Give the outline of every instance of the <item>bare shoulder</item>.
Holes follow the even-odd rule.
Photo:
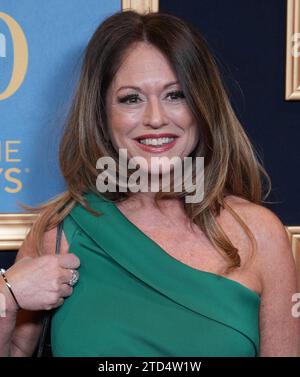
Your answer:
[[[296,280],[297,280],[295,263],[291,246],[287,231],[284,225],[277,215],[267,208],[261,205],[255,204],[244,199],[234,196],[228,196],[225,200],[228,205],[238,214],[249,228],[253,235],[257,243],[256,265],[258,266],[265,290],[269,287],[272,289],[277,286],[278,282],[284,280],[291,290],[296,290]],[[231,214],[224,210],[223,213],[224,222],[227,224],[234,224]],[[228,220],[230,216],[232,220]]]
[[[253,234],[258,244],[258,247],[266,253],[271,252],[274,256],[275,250],[290,251],[290,244],[287,231],[284,225],[277,215],[269,209],[264,206],[253,203],[245,199],[233,195],[226,197],[225,202],[239,215],[249,228]],[[223,213],[224,218],[231,217],[233,222],[232,216],[226,209]]]
[[[16,261],[17,261],[24,257],[31,257],[33,258],[37,256],[33,246],[34,241],[33,238],[33,234],[31,230],[30,230],[19,249],[16,257]],[[45,232],[43,236],[43,249],[47,255],[55,254],[55,250],[57,231],[57,227],[54,228]],[[60,249],[60,254],[64,254],[68,252],[69,246],[66,238],[64,232],[62,232],[62,235]]]
[[[266,207],[262,205],[256,204],[238,196],[230,195],[225,198],[225,202],[232,208],[240,215],[251,223],[250,226],[253,222],[253,225],[257,224],[260,225],[265,222],[265,220],[271,221],[270,225],[274,225],[283,226],[280,220],[275,213],[270,210]]]
[[[257,242],[256,264],[261,278],[262,286],[260,312],[260,356],[299,356],[300,338],[300,318],[293,316],[294,295],[297,291],[297,274],[295,261],[293,255],[291,246],[286,228],[279,218],[270,210],[265,207],[234,196],[226,197],[226,203],[239,215],[249,228],[253,234]],[[224,210],[222,214],[222,219],[225,224],[233,227],[233,221],[228,211]]]

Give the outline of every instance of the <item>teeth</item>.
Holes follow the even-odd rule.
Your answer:
[[[166,144],[171,142],[176,138],[170,137],[172,138],[166,137],[162,138],[156,138],[150,139],[152,138],[140,139],[139,141],[141,144],[157,146],[162,146],[160,145]]]

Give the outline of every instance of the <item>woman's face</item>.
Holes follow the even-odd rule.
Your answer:
[[[170,159],[178,155],[181,160],[189,155],[197,144],[199,136],[199,127],[188,107],[179,83],[172,68],[160,51],[151,45],[140,41],[135,46],[130,48],[107,92],[106,102],[108,119],[108,125],[114,147],[117,151],[121,148],[126,148],[128,159],[139,156],[144,158],[147,162],[147,166],[151,169],[151,157],[166,157]],[[166,172],[170,165],[162,163],[160,172]]]

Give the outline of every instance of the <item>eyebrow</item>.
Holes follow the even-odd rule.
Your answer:
[[[118,88],[117,92],[121,90],[122,89],[127,89],[129,88],[134,89],[140,91],[141,89],[140,87],[129,85],[125,85],[127,86],[122,86],[119,88]],[[171,81],[173,82],[166,83],[163,87],[163,89],[165,89],[170,86],[172,85],[179,84],[179,82],[177,81]]]

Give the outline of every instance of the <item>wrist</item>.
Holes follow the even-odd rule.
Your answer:
[[[0,302],[0,306],[1,316],[5,316],[5,312],[10,313],[17,313],[17,312],[20,308],[18,302],[15,297],[12,293],[11,287],[6,277],[6,275],[4,279],[3,273],[3,269],[0,274],[0,295],[1,293]]]

